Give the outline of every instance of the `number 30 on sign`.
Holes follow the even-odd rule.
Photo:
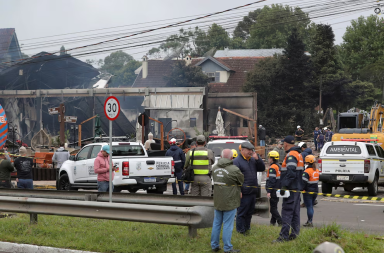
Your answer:
[[[117,98],[113,96],[111,96],[107,98],[104,105],[104,112],[107,118],[112,121],[116,120],[118,118],[120,111],[120,104]]]

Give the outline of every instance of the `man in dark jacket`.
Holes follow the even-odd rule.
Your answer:
[[[211,237],[211,246],[213,251],[219,251],[220,249],[219,244],[221,228],[223,224],[223,234],[222,238],[224,245],[224,252],[238,252],[234,250],[231,241],[234,220],[236,213],[236,209],[240,206],[241,194],[241,190],[240,186],[244,183],[244,176],[239,169],[239,168],[234,165],[232,161],[233,157],[233,152],[229,149],[224,149],[218,162],[212,170],[212,174],[214,183],[214,207],[215,211]]]
[[[260,146],[265,146],[266,130],[262,125],[259,125],[259,128],[258,133],[260,142]]]
[[[240,206],[237,211],[236,228],[237,232],[244,234],[250,229],[250,225],[255,206],[256,199],[256,195],[258,190],[257,172],[265,171],[265,165],[261,158],[254,150],[254,146],[250,142],[245,142],[241,144],[241,154],[235,159],[233,163],[240,169],[243,174],[245,179],[243,185],[241,189],[242,197]]]
[[[302,189],[302,175],[304,168],[304,163],[303,159],[301,155],[301,151],[300,147],[294,145],[294,136],[287,136],[284,140],[284,149],[288,152],[281,168],[281,195],[285,195],[285,190],[294,190],[298,191]],[[287,198],[283,198],[282,212],[282,228],[279,237],[273,242],[282,242],[286,241],[293,240],[299,235],[300,229],[300,192],[296,192],[290,191],[290,196]]]
[[[301,154],[303,158],[304,161],[306,159],[304,158],[308,155],[312,155],[312,149],[308,148],[306,143],[305,142],[301,142],[297,145],[301,148]]]
[[[6,160],[4,149],[0,149],[0,188],[11,188],[11,172],[15,171],[14,170],[14,168],[9,160]]]
[[[166,156],[172,156],[175,164],[174,169],[175,167],[175,174],[177,181],[178,179],[179,190],[181,195],[184,195],[184,189],[183,182],[179,180],[181,180],[183,169],[185,162],[185,155],[181,148],[179,148],[176,144],[176,139],[172,138],[170,141],[171,148],[166,152]],[[173,193],[175,195],[177,195],[177,192],[176,183],[172,183]]]
[[[25,147],[21,147],[19,150],[19,155],[20,153],[21,157],[16,158],[14,162],[14,165],[17,171],[17,188],[28,189],[33,189],[33,168],[32,170],[33,163],[33,159],[28,157],[24,157],[27,155],[27,151]]]

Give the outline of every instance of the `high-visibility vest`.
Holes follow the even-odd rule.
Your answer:
[[[281,174],[280,169],[280,165],[274,164],[273,163],[270,167],[270,169],[274,169],[276,172],[276,179],[280,179]],[[267,179],[268,181],[270,174],[269,176],[270,171],[268,169],[267,174]]]
[[[307,183],[311,184],[315,184],[319,182],[319,171],[318,169],[308,168],[304,171],[309,175],[309,179]],[[305,177],[305,180],[303,176],[303,178],[305,181],[306,179]]]
[[[203,150],[195,150],[194,153],[193,152],[193,150],[189,150],[190,160],[194,159],[193,160],[193,164],[194,174],[197,175],[208,175],[209,173],[209,168],[210,164],[209,163],[208,150],[207,149]],[[193,158],[192,157],[192,152],[193,154]]]
[[[296,167],[296,170],[304,170],[304,162],[302,156],[299,152],[295,151],[290,151],[286,156],[282,165],[281,171],[285,171],[288,169],[285,167],[292,165]],[[290,156],[294,156],[296,158],[297,162],[297,164],[294,162],[288,162],[287,164],[287,157],[289,157]]]

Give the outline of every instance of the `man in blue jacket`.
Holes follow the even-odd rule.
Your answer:
[[[179,189],[181,195],[184,195],[184,191],[183,182],[178,180],[181,180],[182,175],[185,162],[185,155],[181,148],[179,148],[176,144],[176,139],[172,138],[170,141],[171,148],[167,151],[165,156],[172,156],[175,164],[174,169],[175,167],[175,176],[178,181]],[[176,183],[172,183],[173,193],[175,195],[177,195],[177,190]]]
[[[244,182],[241,188],[242,197],[240,205],[237,210],[236,227],[237,232],[244,234],[250,229],[251,220],[253,215],[256,201],[256,196],[258,188],[257,172],[265,171],[265,165],[260,156],[254,152],[254,147],[250,142],[245,142],[241,144],[241,154],[234,160],[233,164],[237,166],[244,175]]]

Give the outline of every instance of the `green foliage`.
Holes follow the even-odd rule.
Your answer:
[[[134,58],[130,55],[120,50],[112,53],[104,59],[104,63],[101,67],[101,70],[113,75],[117,74],[117,72],[121,70],[124,66],[126,64],[130,61],[134,60]]]
[[[256,9],[255,11],[251,11],[247,16],[243,17],[243,20],[239,22],[234,31],[233,35],[234,39],[238,39],[245,40],[249,37],[250,33],[250,30],[253,24],[255,24],[259,14],[262,12],[262,9]]]
[[[137,76],[134,72],[137,69],[141,66],[141,62],[134,60],[132,60],[127,63],[119,70],[116,73],[112,80],[110,87],[116,87],[121,86],[128,87],[132,86]]]
[[[224,28],[214,23],[209,29],[207,33],[207,40],[208,38],[210,48],[216,48],[217,50],[221,50],[229,46],[230,40],[228,33],[226,32]]]
[[[347,27],[346,31],[343,37],[344,42],[341,45],[341,56],[346,69],[352,76],[355,79],[359,78],[361,70],[367,66],[376,62],[380,59],[384,59],[384,19],[376,15],[372,15],[366,18],[362,16],[357,19],[351,21],[351,26]]]
[[[350,105],[352,105],[357,108],[365,110],[369,110],[377,99],[377,98],[381,93],[380,89],[376,88],[375,88],[373,84],[369,82],[365,82],[358,80],[349,84],[350,93],[351,93],[349,97],[350,101]]]
[[[178,61],[173,64],[172,72],[168,75],[164,76],[168,87],[203,87],[208,85],[209,78],[202,72],[200,67],[196,66],[186,65],[185,61]]]
[[[299,7],[294,8],[287,5],[285,6],[278,4],[272,4],[272,6],[264,6],[258,14],[253,14],[256,18],[254,23],[250,29],[250,36],[247,40],[247,47],[256,49],[267,48],[265,49],[274,48],[286,48],[287,39],[294,28],[298,31],[299,34],[305,34],[307,26],[310,24],[308,14],[304,13]]]
[[[376,62],[368,65],[361,70],[359,74],[360,74],[361,79],[373,83],[377,91],[376,100],[380,100],[384,90],[384,59],[381,59]]]

